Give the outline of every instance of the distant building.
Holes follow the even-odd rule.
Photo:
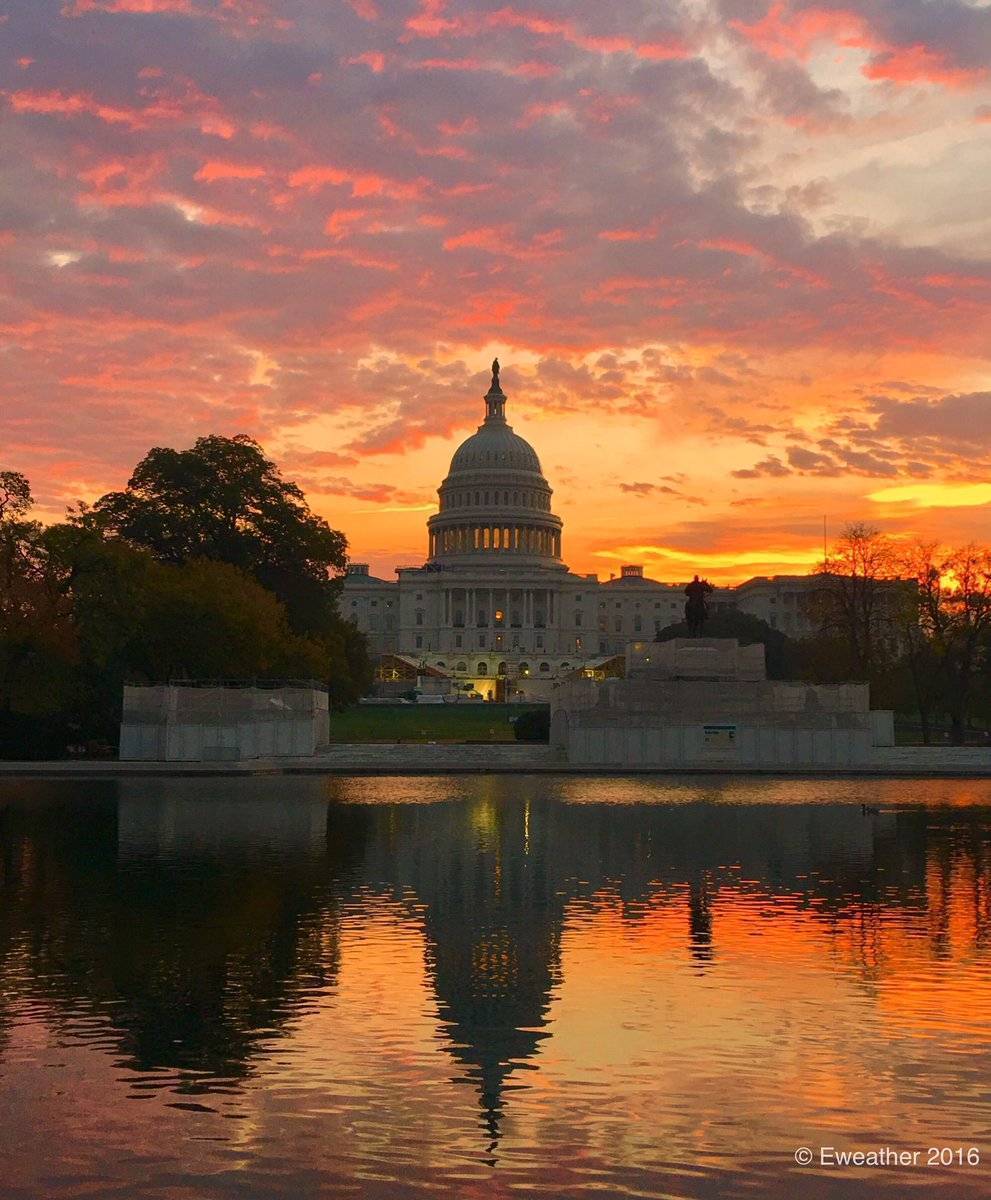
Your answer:
[[[505,420],[506,397],[495,373],[486,397],[484,423],[455,451],[448,474],[439,487],[439,510],[428,519],[428,559],[421,567],[397,569],[397,581],[373,577],[365,564],[355,564],[345,579],[339,604],[341,613],[367,634],[373,656],[396,655],[446,674],[488,698],[543,694],[544,684],[577,671],[602,670],[605,661],[624,654],[627,646],[684,619],[684,583],[665,583],[644,576],[642,565],[626,565],[610,580],[571,572],[562,560],[562,521],[552,510],[552,493],[534,449]],[[823,580],[815,576],[756,578],[736,588],[717,588],[711,597],[713,611],[733,609],[752,614],[792,637],[808,636],[816,630],[804,601]]]

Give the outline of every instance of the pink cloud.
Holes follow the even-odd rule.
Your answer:
[[[238,180],[253,180],[264,178],[268,172],[263,165],[249,163],[218,160],[212,160],[203,164],[195,174],[195,179],[210,183],[219,181]]]
[[[873,57],[863,70],[864,75],[873,80],[886,80],[897,84],[926,83],[949,88],[973,87],[988,78],[988,67],[968,68],[953,65],[944,53],[918,44],[911,46],[886,49]]]

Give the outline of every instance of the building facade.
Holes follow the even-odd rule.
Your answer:
[[[666,583],[645,577],[642,565],[627,565],[608,581],[570,571],[562,559],[562,520],[553,512],[553,495],[534,449],[506,423],[506,397],[495,365],[481,426],[457,450],[439,490],[439,510],[428,519],[428,558],[420,568],[398,568],[396,581],[373,577],[365,564],[354,564],[343,582],[339,610],[367,634],[373,656],[400,655],[450,675],[458,686],[489,698],[523,694],[540,697],[548,683],[577,670],[595,670],[608,660],[624,654],[629,643],[644,640],[684,617],[684,583]],[[795,638],[815,631],[802,603],[817,582],[815,577],[779,576],[753,579],[736,588],[717,588],[710,599],[714,610],[731,608],[757,616]]]

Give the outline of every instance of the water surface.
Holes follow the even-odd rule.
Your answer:
[[[987,1196],[991,1130],[991,785],[969,781],[667,780],[503,777],[0,782],[0,1194],[6,1197],[449,1197]],[[918,1166],[799,1168],[795,1149],[921,1150]],[[927,1164],[928,1148],[978,1149],[983,1165]]]

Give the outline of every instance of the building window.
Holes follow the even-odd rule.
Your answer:
[[[478,648],[486,648],[486,636],[484,633],[478,635]]]
[[[438,661],[435,666],[439,669],[441,669],[446,667],[446,663],[443,661]]]
[[[424,614],[422,610],[417,610],[415,616],[415,621],[416,625],[421,626],[423,625]]]
[[[455,648],[462,648],[463,642],[463,637],[460,633],[455,636]]]
[[[622,617],[616,617],[614,624],[615,632],[619,633],[622,632]]]
[[[501,676],[505,676],[507,673],[507,663],[504,661],[500,661],[497,668],[497,673]]]
[[[482,675],[487,674],[487,664],[481,661],[477,663],[477,674]]]
[[[455,668],[456,672],[464,673],[466,670],[466,662],[457,662]]]
[[[377,607],[377,600],[372,599],[370,603],[372,608],[373,607]]]
[[[539,673],[545,673],[549,672],[550,668],[549,663],[545,662],[541,662],[539,666]]]
[[[600,639],[599,644],[599,654],[606,654],[607,645],[606,641]]]
[[[415,639],[415,646],[417,649],[421,649],[423,645],[423,640],[422,635],[417,635]]]
[[[530,672],[530,668],[528,662],[525,661],[520,663],[519,672],[521,676],[528,676]]]
[[[634,616],[634,632],[641,632],[643,627],[642,616],[639,613]]]
[[[418,602],[422,600],[422,593],[416,593],[415,598]]]
[[[576,612],[574,615],[574,623],[576,628],[581,628],[582,624],[582,616],[581,612]]]

